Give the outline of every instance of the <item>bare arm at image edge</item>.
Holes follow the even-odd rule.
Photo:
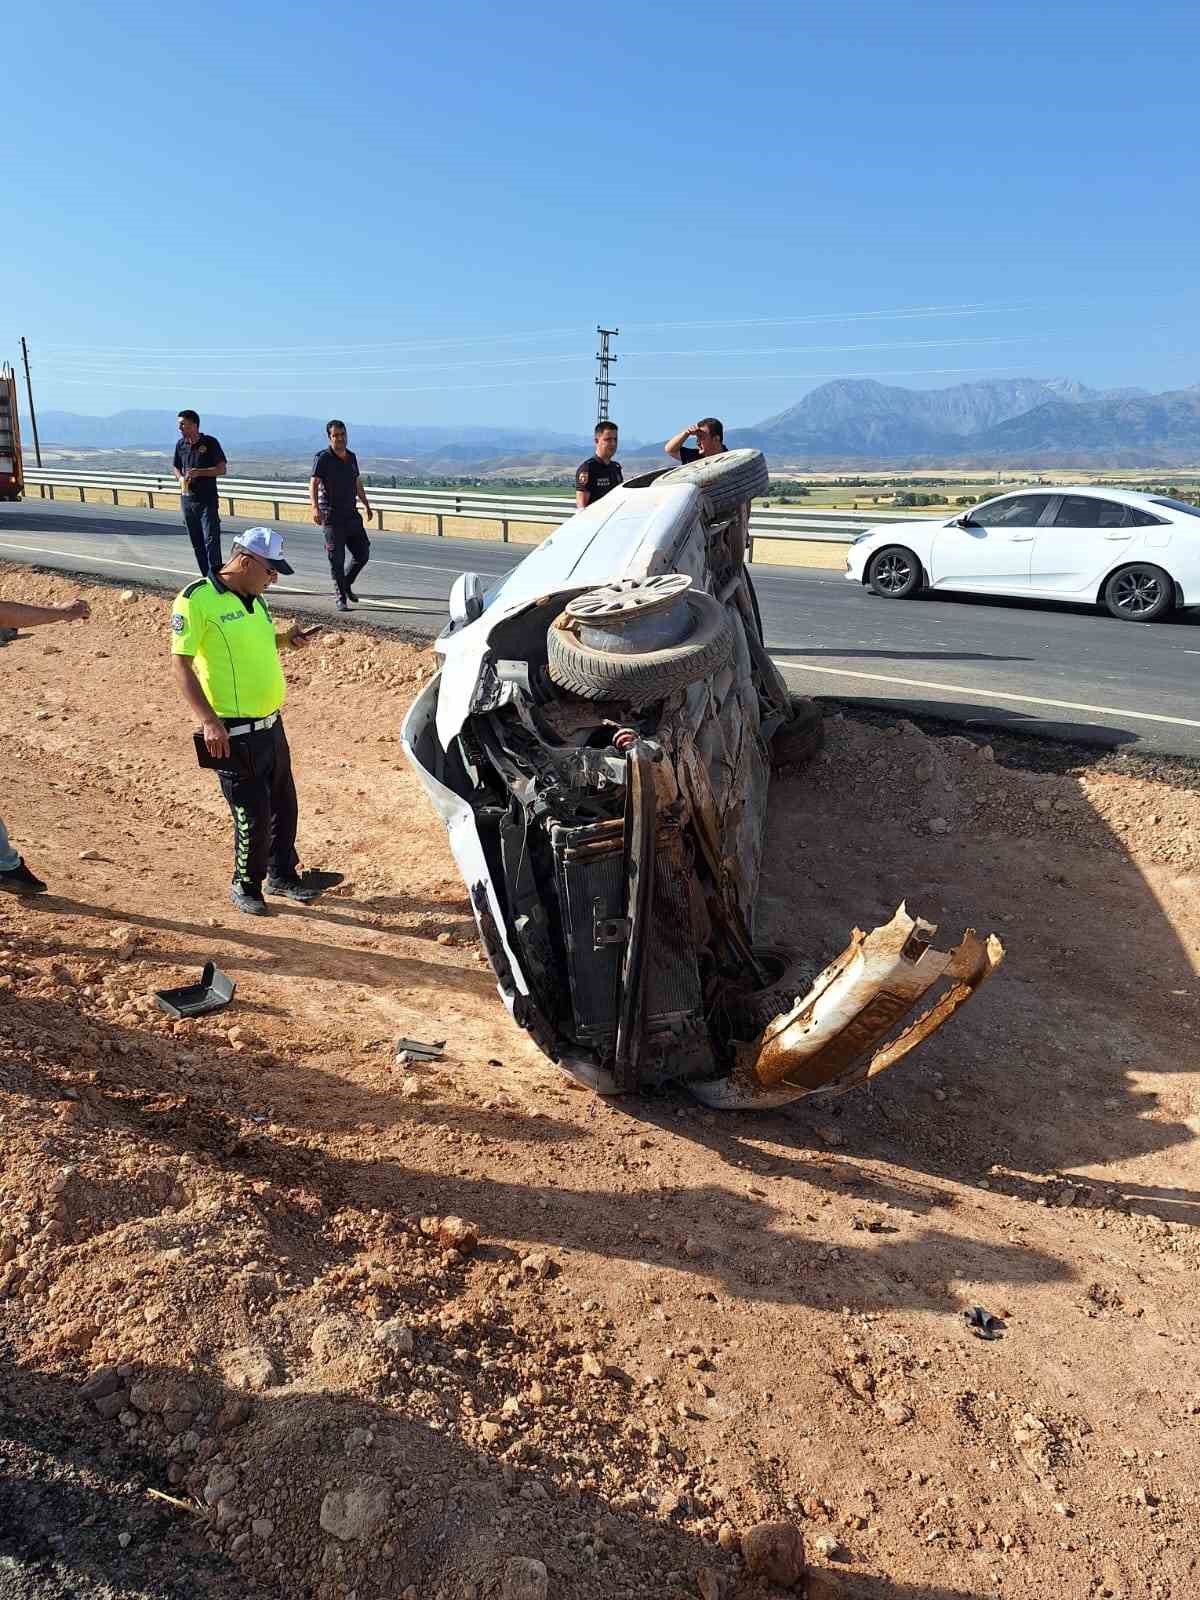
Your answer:
[[[67,606],[36,606],[0,600],[0,627],[14,628],[31,627],[76,620],[89,620],[90,610],[85,600],[78,599]]]

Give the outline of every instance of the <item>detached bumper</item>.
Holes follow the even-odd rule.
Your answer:
[[[902,904],[890,922],[868,934],[856,929],[846,950],[819,975],[809,992],[767,1026],[759,1042],[741,1046],[736,1070],[724,1080],[689,1085],[693,1093],[707,1105],[727,1109],[762,1109],[785,1104],[817,1091],[842,1092],[893,1066],[937,1030],[959,1009],[1000,965],[1004,952],[1000,939],[967,930],[959,946],[944,952],[931,948],[937,927],[909,915]],[[889,1041],[888,1035],[940,982],[946,985],[934,1004]]]

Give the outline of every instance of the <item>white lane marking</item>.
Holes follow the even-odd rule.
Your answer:
[[[925,680],[914,680],[888,675],[811,665],[790,658],[779,665],[794,670],[966,695],[978,698],[997,699],[1069,710],[1094,713],[1195,728],[1200,728],[1200,721],[1135,711],[1123,708],[1069,702],[1037,696],[1024,695],[983,686],[975,688]]]
[[[0,549],[18,551],[24,554],[46,554],[73,561],[95,562],[147,573],[165,573],[186,578],[199,576],[194,569],[178,569],[148,561],[133,563],[76,551],[64,551],[0,541]],[[427,614],[429,610],[444,608],[445,601],[432,596],[430,605],[406,607],[395,605],[385,601],[365,602],[384,609],[422,615]],[[289,595],[307,598],[317,598],[320,592],[276,585],[272,592],[281,595]]]
[[[180,576],[198,576],[195,569],[178,569],[148,561],[133,563],[94,555],[89,552],[63,551],[40,547],[0,542],[0,548],[18,551],[24,554],[47,554],[78,562],[88,562],[93,561],[137,571],[164,572]]]
[[[41,547],[2,544],[0,548],[28,549],[35,552],[63,556],[69,558],[103,561],[108,564],[134,568],[142,564],[122,562],[99,556],[94,556],[89,552],[63,552]],[[393,566],[403,570],[442,574],[458,577],[460,569],[398,562],[372,557],[370,564],[374,566]],[[178,573],[183,569],[164,567],[156,567],[154,570]],[[295,592],[279,590],[278,592]]]

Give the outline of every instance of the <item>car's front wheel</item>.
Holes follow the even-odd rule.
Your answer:
[[[1110,613],[1118,619],[1145,623],[1159,619],[1172,609],[1174,602],[1174,585],[1170,577],[1163,569],[1149,563],[1139,563],[1121,568],[1108,579],[1104,589],[1104,601]]]
[[[867,571],[868,584],[874,593],[885,598],[908,598],[916,594],[921,586],[921,565],[915,554],[909,548],[894,545],[884,547],[871,558]]]

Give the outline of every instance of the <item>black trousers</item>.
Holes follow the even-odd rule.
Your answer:
[[[368,562],[370,554],[370,542],[360,515],[355,513],[324,524],[325,547],[336,591],[343,599]],[[349,571],[344,570],[345,555],[349,552],[352,559]]]
[[[218,571],[223,564],[218,500],[185,495],[182,500],[184,519],[201,576]]]
[[[274,878],[288,879],[295,875],[298,859],[295,844],[298,821],[298,804],[288,745],[281,718],[271,727],[231,738],[231,768],[218,770],[220,783],[234,820],[234,881],[258,890],[268,872]]]

